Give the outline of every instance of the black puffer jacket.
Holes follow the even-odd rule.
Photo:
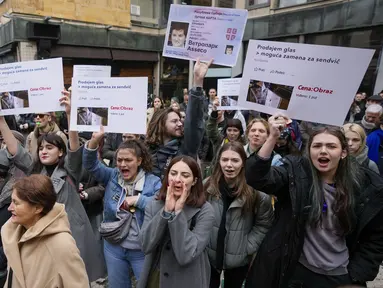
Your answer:
[[[312,180],[308,159],[301,157],[288,156],[283,159],[284,165],[277,167],[271,167],[271,160],[263,160],[255,154],[247,159],[246,167],[248,184],[256,189],[278,196],[278,201],[275,207],[275,221],[273,226],[269,231],[260,248],[248,276],[246,287],[267,288],[279,288],[286,287],[288,281],[292,276],[295,267],[302,252],[305,233],[305,226],[311,206],[308,196]],[[380,264],[383,259],[383,179],[378,175],[370,170],[361,167],[361,171],[364,175],[364,181],[361,186],[362,190],[357,198],[357,204],[355,210],[358,219],[355,228],[351,234],[347,236],[347,244],[350,256],[348,270],[353,282],[364,285],[366,281],[372,281],[378,273]]]

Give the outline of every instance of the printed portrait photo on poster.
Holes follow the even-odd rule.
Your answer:
[[[238,96],[221,96],[221,101],[220,106],[227,106],[234,107],[238,105]]]
[[[5,110],[7,109],[28,108],[29,108],[29,97],[28,90],[22,90],[20,91],[1,92],[0,95],[0,99],[1,109]]]
[[[234,48],[234,46],[232,45],[226,45],[225,52],[226,55],[232,55]]]
[[[249,86],[247,94],[247,101],[257,104],[280,109],[287,110],[289,105],[294,87],[286,85],[274,83],[266,82],[258,80],[250,80]]]
[[[169,46],[179,48],[185,48],[185,45],[188,33],[189,25],[189,23],[185,22],[178,22],[172,21],[171,24],[168,42],[167,41],[167,46]]]
[[[104,126],[108,126],[108,108],[90,107],[79,107],[77,110],[77,125],[99,126],[101,125]]]

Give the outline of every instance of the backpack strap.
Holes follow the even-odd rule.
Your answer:
[[[195,229],[196,221],[197,217],[199,212],[197,213],[192,217],[191,222],[189,229],[191,231],[193,231],[194,227]]]
[[[12,288],[13,274],[13,270],[10,266],[8,276],[8,283],[7,288]]]

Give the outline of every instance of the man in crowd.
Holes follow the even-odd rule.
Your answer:
[[[380,116],[382,115],[383,109],[382,111],[382,106],[377,104],[372,104],[367,107],[366,112],[364,116],[361,121],[358,121],[354,123],[357,124],[361,125],[364,129],[367,135],[368,135],[377,128],[377,124],[380,123]]]
[[[194,68],[194,83],[193,87],[190,91],[188,104],[185,121],[184,125],[182,124],[180,114],[171,108],[164,109],[155,114],[149,125],[146,140],[148,146],[153,159],[153,174],[162,178],[172,159],[177,156],[181,155],[185,155],[197,158],[197,153],[203,137],[204,129],[204,123],[203,118],[204,114],[203,81],[208,69],[212,62],[205,64],[197,61]]]

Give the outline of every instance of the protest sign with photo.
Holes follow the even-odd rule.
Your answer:
[[[0,65],[0,107],[1,105],[0,115],[10,115],[32,113],[60,111],[64,109],[59,102],[64,85],[63,80],[63,70],[61,57],[53,59],[24,62],[19,62]]]
[[[251,40],[249,44],[241,85],[238,105],[254,110],[269,114],[280,112],[287,114],[290,118],[333,125],[342,125],[374,53],[374,50],[351,48],[265,41]]]
[[[228,66],[232,67],[236,64],[243,36],[248,14],[247,10],[197,6],[179,5],[171,4],[167,30],[163,51],[163,56],[167,57],[191,60],[195,60],[199,57],[201,61],[208,61],[214,58],[214,64]]]
[[[216,110],[244,110],[247,109],[239,106],[238,105],[238,99],[240,90],[240,86],[242,78],[228,78],[226,79],[218,79],[218,88],[219,106]]]
[[[90,77],[111,77],[111,66],[91,65],[74,65],[73,68],[73,78]]]
[[[72,78],[72,93],[71,130],[78,131],[91,131],[89,132],[99,131],[101,125],[105,127],[105,132],[123,133],[142,134],[146,134],[146,118],[148,77],[116,78],[98,78],[94,77],[88,78]]]

